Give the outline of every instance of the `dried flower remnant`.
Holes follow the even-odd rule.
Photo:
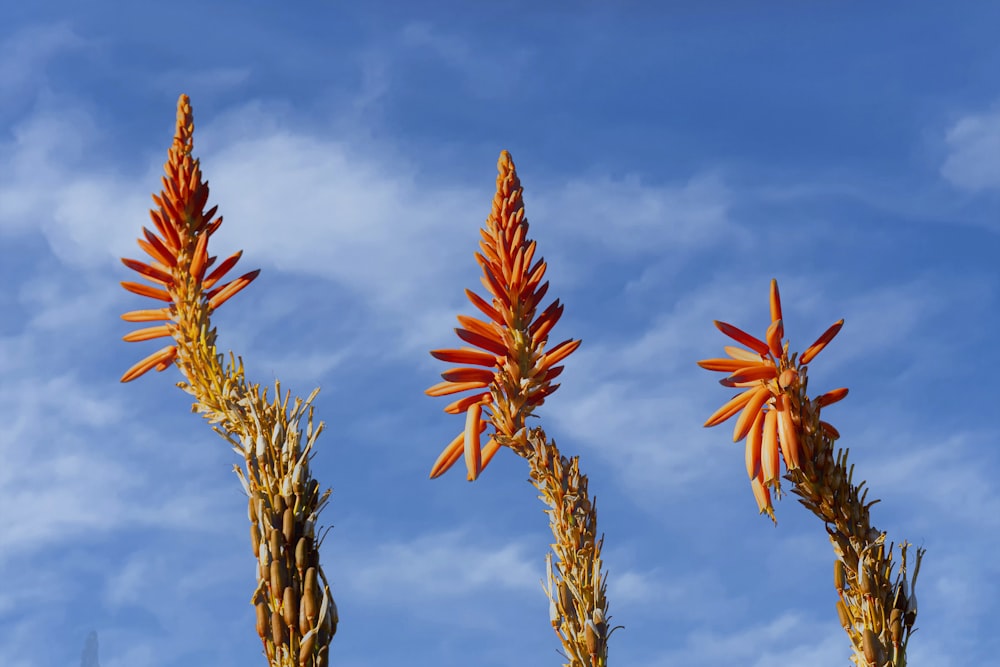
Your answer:
[[[607,641],[616,628],[609,628],[606,593],[606,574],[602,570],[601,549],[604,538],[597,535],[596,501],[588,496],[587,477],[579,472],[578,457],[565,458],[540,427],[528,429],[525,422],[558,386],[552,382],[564,369],[558,364],[579,347],[580,340],[567,340],[548,348],[548,335],[564,311],[557,299],[538,313],[549,282],[542,282],[547,264],[535,255],[536,243],[527,239],[528,223],[524,214],[521,185],[509,154],[504,150],[498,162],[497,188],[492,210],[481,233],[480,250],[475,256],[483,271],[482,283],[490,298],[489,302],[470,290],[465,293],[487,320],[459,316],[458,336],[471,346],[430,352],[439,360],[462,365],[441,373],[444,381],[427,390],[428,395],[439,396],[472,392],[447,406],[445,412],[465,415],[465,427],[444,450],[431,470],[431,478],[441,475],[464,455],[468,479],[474,481],[500,448],[506,445],[529,462],[531,481],[547,506],[554,543],[546,558],[547,582],[542,584],[550,602],[550,621],[563,647],[567,667],[606,667]],[[492,426],[486,445],[481,448],[481,437]]]
[[[743,390],[708,418],[704,426],[715,426],[738,414],[733,433],[734,442],[746,437],[745,463],[759,509],[775,520],[770,490],[780,493],[780,464],[785,463],[786,475],[801,503],[824,522],[836,555],[834,581],[838,594],[837,613],[853,645],[852,661],[860,667],[903,667],[906,663],[906,649],[917,611],[914,588],[924,550],[917,548],[912,576],[908,576],[909,543],[900,544],[901,566],[893,578],[893,544],[885,545],[885,535],[870,525],[870,509],[878,500],[867,501],[867,488],[853,482],[853,466],[847,464],[847,450],[833,450],[840,432],[820,417],[822,409],[846,397],[847,388],[833,389],[811,400],[807,392],[807,365],[830,343],[843,326],[844,320],[836,322],[800,355],[789,354],[789,344],[784,341],[784,323],[777,283],[772,279],[770,298],[771,324],[762,340],[722,321],[714,324],[725,334],[749,349],[725,346],[727,357],[699,361],[701,367],[729,374],[719,383]]]
[[[187,380],[178,385],[197,399],[193,408],[204,416],[243,459],[244,469],[233,466],[246,494],[258,583],[250,603],[256,607],[256,625],[268,661],[275,667],[323,667],[329,664],[329,643],[337,628],[339,615],[318,558],[322,539],[316,539],[316,521],[331,492],[321,492],[309,469],[313,446],[324,424],[314,425],[312,402],[317,392],[291,403],[276,382],[273,401],[258,385],[245,382],[242,361],[231,355],[226,367],[215,345],[216,333],[209,320],[214,311],[258,277],[255,269],[227,283],[221,282],[242,256],[239,251],[216,265],[217,257],[209,255],[208,242],[222,222],[215,209],[205,210],[209,194],[208,184],[202,178],[199,160],[192,157],[194,128],[189,100],[182,94],[178,103],[177,129],[165,168],[162,191],[153,197],[157,208],[150,213],[155,231],[144,228],[138,243],[150,258],[144,262],[124,258],[123,263],[153,284],[122,282],[124,289],[165,303],[161,308],[128,312],[122,318],[131,322],[163,322],[125,335],[130,343],[169,336],[174,342],[133,365],[121,379],[126,383],[155,368],[159,372],[176,363]]]
[[[564,312],[558,298],[538,314],[538,309],[548,289],[548,281],[542,282],[547,266],[542,258],[535,258],[536,243],[527,239],[528,223],[524,213],[521,185],[509,153],[503,151],[498,162],[497,191],[475,257],[483,271],[482,283],[491,300],[487,301],[471,290],[465,292],[470,301],[486,316],[486,320],[460,315],[457,336],[473,347],[434,350],[430,353],[439,360],[464,365],[441,373],[444,381],[425,391],[433,397],[472,392],[443,408],[449,414],[466,414],[465,427],[442,452],[431,471],[432,478],[443,474],[464,455],[469,481],[476,479],[502,445],[515,449],[527,447],[524,431],[526,420],[559,385],[551,383],[564,369],[559,363],[577,349],[581,341],[569,339],[547,349],[549,333]],[[485,445],[480,444],[488,423],[494,428]]]

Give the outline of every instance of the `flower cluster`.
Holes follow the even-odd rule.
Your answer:
[[[521,185],[509,153],[503,151],[498,162],[497,189],[491,212],[481,233],[480,250],[475,256],[483,271],[482,283],[490,298],[489,302],[469,289],[465,294],[487,320],[459,315],[456,333],[469,347],[433,350],[431,354],[442,361],[464,365],[442,372],[443,381],[425,391],[430,396],[442,396],[473,391],[445,407],[445,413],[466,415],[465,427],[444,450],[432,468],[431,478],[441,475],[464,455],[470,481],[476,479],[501,446],[526,447],[524,432],[526,418],[560,385],[551,383],[564,369],[557,364],[578,348],[580,340],[566,340],[546,350],[549,332],[562,316],[563,307],[557,299],[538,314],[539,306],[548,289],[548,282],[542,282],[547,266],[542,258],[535,258],[536,243],[527,239],[528,224],[524,211]],[[483,447],[480,440],[489,422],[495,430]]]
[[[125,341],[135,342],[164,337],[177,337],[177,329],[184,317],[183,309],[200,311],[205,317],[253,281],[260,271],[252,271],[224,284],[219,283],[240,259],[240,250],[212,268],[218,257],[208,255],[208,240],[222,223],[222,216],[214,218],[217,206],[205,211],[209,193],[208,183],[202,180],[199,160],[192,157],[194,125],[189,99],[182,94],[178,104],[176,133],[164,169],[163,190],[152,198],[157,207],[149,212],[156,232],[143,227],[143,238],[138,239],[139,246],[151,258],[146,262],[122,258],[124,264],[152,283],[122,282],[122,286],[128,291],[166,303],[165,307],[133,311],[123,314],[122,319],[131,322],[164,322],[134,331],[123,337]],[[148,356],[130,368],[120,379],[127,383],[152,369],[163,371],[178,357],[178,346],[171,344]]]
[[[746,437],[745,460],[754,495],[760,510],[774,518],[770,487],[780,494],[780,463],[782,459],[788,472],[799,469],[803,455],[809,456],[808,443],[800,436],[802,426],[798,406],[807,364],[837,335],[844,323],[842,319],[831,326],[796,359],[796,355],[789,355],[789,343],[783,342],[784,330],[779,291],[776,281],[772,279],[770,297],[771,322],[763,341],[726,322],[715,321],[715,325],[726,335],[749,349],[731,346],[723,347],[728,357],[698,361],[699,366],[708,370],[729,373],[719,384],[743,390],[711,415],[705,423],[706,427],[715,426],[738,414],[733,433],[734,443]],[[841,387],[820,396],[812,401],[817,410],[844,398],[848,390]],[[820,420],[819,425],[829,437],[836,439],[839,435],[831,424]]]

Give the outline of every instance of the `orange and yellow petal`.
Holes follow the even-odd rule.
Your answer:
[[[782,314],[780,296],[776,279],[772,279],[770,289],[770,313],[772,322],[778,321],[783,319]]]
[[[482,470],[482,459],[480,434],[482,430],[481,425],[482,403],[475,403],[468,409],[464,434],[464,454],[469,482],[477,479]]]
[[[444,396],[462,392],[474,389],[481,389],[489,386],[492,379],[491,375],[491,380],[483,381],[473,381],[457,382],[445,381],[437,384],[425,390],[426,395],[433,397]]]
[[[748,367],[747,360],[738,359],[714,358],[698,361],[697,364],[701,367],[707,370],[731,373],[742,369]],[[755,357],[754,362],[760,363],[759,357]]]
[[[430,478],[433,479],[441,475],[453,466],[462,455],[464,450],[464,430],[450,442],[448,446],[444,449],[435,462],[430,472]]]
[[[447,370],[441,374],[442,378],[447,381],[459,383],[470,382],[484,382],[488,384],[492,382],[495,376],[495,372],[489,369],[460,367]]]
[[[763,480],[763,474],[761,470],[761,473],[751,479],[751,484],[754,497],[759,509],[759,513],[767,513],[773,521],[775,517],[770,493]]]
[[[815,402],[818,407],[822,408],[837,402],[845,398],[848,393],[848,388],[839,388],[827,392],[815,399]]]
[[[780,318],[772,322],[766,333],[766,339],[768,347],[772,355],[776,358],[782,357],[782,348],[781,341],[784,335],[783,322]]]
[[[229,299],[249,285],[260,273],[260,269],[256,269],[228,283],[224,286],[206,294],[209,309],[213,310],[218,308]]]
[[[714,321],[715,325],[726,335],[749,348],[757,352],[761,355],[767,355],[769,351],[768,345],[764,342],[736,327],[727,323],[719,321]]]
[[[704,425],[706,427],[713,426],[723,422],[739,412],[754,395],[756,389],[748,389],[733,398],[721,407],[707,419]]]
[[[173,278],[170,273],[136,260],[125,258],[120,259],[123,264],[147,278],[162,285],[168,286],[173,283]]]
[[[839,332],[843,326],[845,320],[841,319],[830,327],[811,345],[804,351],[799,360],[800,364],[807,364],[821,352],[825,347]]]
[[[456,328],[455,330],[458,336],[470,344],[493,353],[500,356],[506,356],[508,352],[505,346],[499,341],[492,337],[488,337],[462,328]]]
[[[169,324],[164,324],[153,327],[149,327],[133,331],[123,336],[123,340],[127,342],[138,342],[163,337],[169,337],[173,335],[173,325]]]
[[[777,369],[774,363],[770,362],[766,362],[743,367],[736,371],[725,379],[730,383],[735,384],[754,381],[765,380],[770,380],[778,376]]]
[[[782,394],[776,398],[775,411],[777,415],[777,425],[781,448],[786,467],[789,471],[798,469],[800,465],[800,448],[797,431],[792,420],[788,397]]]
[[[747,439],[745,451],[745,461],[749,479],[755,478],[758,474],[761,464],[761,452],[763,441],[763,429],[765,417],[765,412],[758,411],[751,426],[747,435]]]
[[[480,366],[494,367],[498,365],[496,355],[486,352],[466,348],[464,349],[449,349],[431,350],[431,355],[440,360],[452,363],[482,365]]]
[[[241,257],[243,252],[241,249],[229,257],[204,278],[202,283],[203,289],[211,289],[228,271],[232,269]],[[207,262],[206,267],[210,266],[212,262]]]
[[[461,414],[466,412],[469,407],[474,403],[482,401],[486,401],[491,398],[491,394],[487,392],[470,395],[457,400],[445,407],[444,412],[451,414]]]
[[[728,355],[734,359],[747,361],[755,363],[760,363],[762,360],[760,354],[755,354],[747,350],[733,346],[724,346],[723,349]]]
[[[764,386],[760,386],[752,392],[753,394],[746,404],[737,420],[734,428],[733,441],[737,442],[746,436],[756,418],[760,413],[763,406],[771,397],[770,391]]]
[[[177,357],[177,347],[174,345],[170,345],[152,354],[135,364],[124,373],[120,381],[123,382],[128,382],[140,376],[154,368],[160,368],[165,369]]]
[[[579,347],[582,341],[572,339],[561,342],[542,356],[537,365],[538,372],[543,371],[561,362]]]
[[[168,320],[173,316],[169,308],[162,308],[160,309],[148,309],[132,311],[122,314],[121,319],[131,322],[142,322]]]
[[[122,280],[121,284],[125,289],[141,296],[145,296],[167,302],[171,302],[173,300],[171,295],[167,291],[163,290],[139,283],[130,282]]]
[[[768,410],[765,415],[762,431],[761,460],[761,466],[763,481],[767,486],[777,481],[780,474],[780,465],[777,420],[777,414],[775,410]]]

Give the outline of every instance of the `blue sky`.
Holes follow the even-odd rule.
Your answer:
[[[214,241],[217,254],[244,248],[244,269],[263,268],[256,282],[217,313],[221,346],[244,356],[250,378],[304,395],[319,384],[318,416],[326,422],[313,473],[335,491],[323,519],[334,525],[321,552],[342,615],[333,664],[357,667],[414,664],[448,667],[560,664],[540,585],[549,532],[523,461],[503,451],[474,485],[458,470],[430,482],[427,471],[462,422],[422,393],[445,367],[426,350],[454,345],[455,313],[474,313],[462,290],[479,286],[473,252],[493,195],[498,152],[510,149],[524,184],[527,217],[566,313],[552,336],[582,338],[541,421],[567,455],[578,454],[598,502],[613,622],[625,625],[611,640],[612,665],[705,667],[848,664],[849,646],[835,616],[831,550],[820,522],[789,497],[777,505],[778,527],[758,515],[730,427],[700,427],[729,394],[693,362],[717,355],[727,340],[710,323],[719,318],[760,334],[766,326],[768,280],[778,278],[792,347],[803,348],[841,316],[846,328],[810,367],[813,390],[849,386],[850,397],[826,412],[875,498],[874,525],[928,549],[918,585],[920,615],[909,653],[913,666],[989,664],[1000,650],[993,620],[1000,611],[1000,454],[993,375],[1000,359],[992,334],[1000,327],[1000,43],[994,38],[1000,7],[916,2],[852,8],[820,2],[750,9],[731,3],[552,2],[542,11],[529,4],[383,3],[169,3],[51,2],[7,6],[0,38],[0,508],[0,653],[9,667],[77,665],[89,632],[98,631],[102,667],[264,664],[249,602],[254,572],[244,503],[230,448],[191,412],[175,369],[121,386],[120,374],[157,344],[124,344],[121,312],[145,306],[117,284],[131,278],[117,257],[133,256],[172,136],[176,99],[184,91],[194,104],[196,149],[225,222]]]

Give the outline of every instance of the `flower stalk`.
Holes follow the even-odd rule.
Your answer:
[[[785,479],[791,482],[800,502],[824,522],[836,555],[834,581],[838,596],[836,612],[853,645],[852,661],[859,667],[905,667],[906,649],[918,613],[914,587],[925,550],[917,547],[910,575],[910,543],[900,544],[901,563],[898,573],[893,576],[893,544],[885,545],[886,534],[871,526],[870,509],[878,500],[867,501],[865,482],[854,484],[853,465],[847,467],[848,450],[834,448],[840,432],[821,418],[821,410],[847,396],[847,388],[839,388],[810,399],[807,389],[808,364],[832,341],[843,325],[843,319],[834,324],[800,355],[789,354],[789,344],[785,340],[780,298],[776,281],[772,280],[770,297],[771,323],[763,340],[721,321],[714,324],[725,334],[749,349],[725,346],[727,357],[699,361],[704,369],[729,373],[719,384],[743,390],[708,418],[704,426],[715,426],[739,414],[734,429],[733,442],[746,438],[746,467],[759,510],[775,520],[771,491],[780,495],[780,464],[785,462]]]
[[[122,282],[124,289],[165,303],[163,307],[129,312],[121,316],[126,321],[160,323],[125,335],[129,343],[168,337],[173,342],[143,359],[123,374],[122,382],[129,382],[154,369],[160,372],[175,364],[186,379],[177,385],[195,398],[194,407],[233,448],[244,463],[233,467],[247,496],[252,548],[257,562],[257,585],[250,602],[256,607],[256,627],[270,665],[274,667],[325,667],[329,662],[329,645],[340,619],[318,557],[322,539],[316,539],[316,521],[331,492],[321,491],[309,468],[312,449],[324,423],[314,424],[312,403],[318,390],[304,400],[283,395],[277,381],[272,400],[267,390],[246,381],[242,361],[231,354],[228,364],[216,348],[216,331],[210,322],[212,313],[257,278],[258,269],[223,283],[223,278],[241,258],[240,250],[216,265],[217,257],[209,255],[209,239],[222,223],[215,207],[205,210],[210,190],[192,153],[194,124],[189,98],[182,94],[178,102],[176,134],[168,154],[162,191],[152,197],[157,208],[150,211],[154,230],[144,229],[138,244],[150,258],[145,261],[122,259],[123,263],[153,284]]]
[[[547,581],[542,585],[550,599],[550,619],[563,647],[567,667],[605,667],[607,662],[608,623],[605,575],[600,555],[603,539],[596,535],[596,509],[587,492],[587,477],[579,473],[578,458],[566,459],[541,428],[527,428],[526,421],[559,385],[551,382],[564,370],[560,363],[579,347],[580,341],[569,339],[549,347],[548,335],[561,316],[564,308],[557,299],[538,312],[549,285],[543,280],[547,264],[535,256],[536,242],[528,239],[521,185],[509,152],[503,151],[498,162],[497,190],[475,256],[483,272],[481,282],[489,297],[484,298],[469,289],[464,293],[487,320],[459,315],[456,333],[468,346],[431,351],[435,358],[464,366],[442,372],[443,381],[427,390],[427,395],[440,396],[467,393],[444,408],[447,414],[465,414],[464,429],[447,445],[431,469],[431,478],[438,477],[464,457],[468,481],[474,481],[503,446],[528,460],[531,480],[548,508],[554,543],[546,557]],[[484,432],[488,441],[481,445]]]

